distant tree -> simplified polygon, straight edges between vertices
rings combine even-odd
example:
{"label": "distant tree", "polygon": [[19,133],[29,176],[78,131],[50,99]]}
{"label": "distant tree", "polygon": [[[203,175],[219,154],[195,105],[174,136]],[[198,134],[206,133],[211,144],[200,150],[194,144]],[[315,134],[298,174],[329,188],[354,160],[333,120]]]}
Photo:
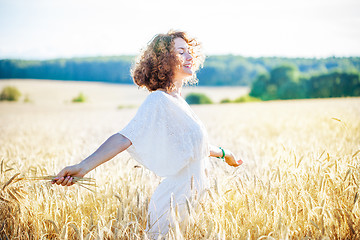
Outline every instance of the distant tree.
{"label": "distant tree", "polygon": [[300,75],[300,74],[296,66],[292,65],[282,65],[271,70],[270,75],[270,83],[276,85],[277,89],[276,98],[281,99],[292,99],[301,98],[305,95],[300,87],[299,79]]}
{"label": "distant tree", "polygon": [[278,88],[277,95],[279,99],[296,99],[303,98],[305,97],[305,93],[303,89],[301,84],[296,82],[290,81],[284,83]]}
{"label": "distant tree", "polygon": [[300,74],[296,66],[287,64],[276,67],[270,70],[270,74],[263,74],[259,75],[255,81],[254,81],[249,95],[253,97],[259,98],[263,100],[284,99],[290,99],[303,98],[306,96],[305,89],[302,82],[300,82]]}
{"label": "distant tree", "polygon": [[261,99],[266,101],[267,100],[271,100],[278,99],[277,92],[278,94],[278,88],[276,84],[268,84],[266,87],[266,92],[261,97]]}
{"label": "distant tree", "polygon": [[18,101],[18,100],[21,95],[21,93],[16,87],[12,86],[5,86],[0,94],[0,101]]}
{"label": "distant tree", "polygon": [[287,64],[288,65],[283,65],[273,68],[270,72],[270,82],[271,84],[275,84],[278,86],[280,86],[286,83],[287,82],[298,82],[299,78],[299,73],[297,68],[295,65],[291,65]]}
{"label": "distant tree", "polygon": [[308,86],[308,96],[312,98],[324,98],[335,97],[356,96],[360,96],[360,77],[359,73],[344,73],[336,71],[331,73],[314,76],[309,79]]}
{"label": "distant tree", "polygon": [[267,86],[270,78],[268,74],[260,74],[252,84],[251,90],[249,94],[251,96],[258,98],[262,98],[263,95],[266,94]]}
{"label": "distant tree", "polygon": [[211,104],[213,103],[211,99],[207,96],[205,94],[199,93],[191,93],[187,95],[185,99],[188,104]]}

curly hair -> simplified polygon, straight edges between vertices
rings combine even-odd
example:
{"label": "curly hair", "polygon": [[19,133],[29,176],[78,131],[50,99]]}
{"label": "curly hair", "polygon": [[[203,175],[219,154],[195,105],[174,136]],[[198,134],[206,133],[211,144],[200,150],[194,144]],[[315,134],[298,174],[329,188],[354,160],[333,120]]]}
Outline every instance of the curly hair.
{"label": "curly hair", "polygon": [[174,38],[182,38],[188,45],[188,49],[193,59],[193,69],[194,73],[192,76],[185,79],[185,84],[193,84],[198,82],[195,72],[202,66],[205,58],[201,51],[201,44],[194,38],[189,37],[185,32],[177,31],[170,31],[166,34],[159,34],[154,37],[142,52],[137,59],[131,70],[131,74],[134,81],[139,87],[146,87],[150,92],[159,89],[164,89],[167,91],[171,91],[174,86],[172,82],[175,68],[181,63],[174,48]]}

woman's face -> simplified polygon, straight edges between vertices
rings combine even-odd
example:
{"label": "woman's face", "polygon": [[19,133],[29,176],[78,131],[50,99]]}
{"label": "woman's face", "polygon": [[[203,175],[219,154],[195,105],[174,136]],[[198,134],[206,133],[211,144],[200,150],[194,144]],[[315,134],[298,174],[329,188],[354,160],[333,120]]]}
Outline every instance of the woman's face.
{"label": "woman's face", "polygon": [[174,76],[174,80],[176,80],[183,79],[187,77],[192,76],[193,72],[192,68],[193,66],[193,58],[189,52],[188,45],[184,39],[180,38],[175,38],[174,41],[174,45],[175,51],[177,55],[180,60],[180,65],[176,67]]}

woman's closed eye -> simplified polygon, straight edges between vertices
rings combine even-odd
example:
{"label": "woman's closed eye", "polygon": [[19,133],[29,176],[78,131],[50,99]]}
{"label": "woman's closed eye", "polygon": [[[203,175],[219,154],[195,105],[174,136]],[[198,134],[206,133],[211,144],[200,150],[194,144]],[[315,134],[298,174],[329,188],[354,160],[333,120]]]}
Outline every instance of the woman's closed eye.
{"label": "woman's closed eye", "polygon": [[187,54],[191,55],[190,51],[180,51],[179,53],[180,55],[184,55],[185,53],[189,53]]}
{"label": "woman's closed eye", "polygon": [[182,55],[187,52],[188,53],[190,54],[190,49],[184,47],[180,47],[179,49],[178,47],[178,53]]}

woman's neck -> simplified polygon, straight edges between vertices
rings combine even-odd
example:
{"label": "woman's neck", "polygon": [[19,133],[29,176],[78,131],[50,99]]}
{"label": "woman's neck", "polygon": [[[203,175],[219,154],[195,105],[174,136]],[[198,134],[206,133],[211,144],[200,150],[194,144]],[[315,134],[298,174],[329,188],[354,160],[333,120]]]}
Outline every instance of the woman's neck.
{"label": "woman's neck", "polygon": [[179,95],[180,96],[181,96],[182,86],[182,82],[175,82],[173,87],[171,91],[167,91],[167,90],[163,88],[157,89],[164,92],[165,92],[170,95],[175,96]]}
{"label": "woman's neck", "polygon": [[176,81],[174,84],[174,85],[171,91],[167,91],[167,90],[163,88],[159,88],[158,90],[165,92],[170,95],[175,96],[181,96],[182,86],[182,81]]}
{"label": "woman's neck", "polygon": [[174,82],[174,87],[172,91],[168,93],[171,94],[172,94],[172,93],[176,95],[176,94],[181,95],[182,88],[183,84],[183,81],[181,80],[177,81]]}

